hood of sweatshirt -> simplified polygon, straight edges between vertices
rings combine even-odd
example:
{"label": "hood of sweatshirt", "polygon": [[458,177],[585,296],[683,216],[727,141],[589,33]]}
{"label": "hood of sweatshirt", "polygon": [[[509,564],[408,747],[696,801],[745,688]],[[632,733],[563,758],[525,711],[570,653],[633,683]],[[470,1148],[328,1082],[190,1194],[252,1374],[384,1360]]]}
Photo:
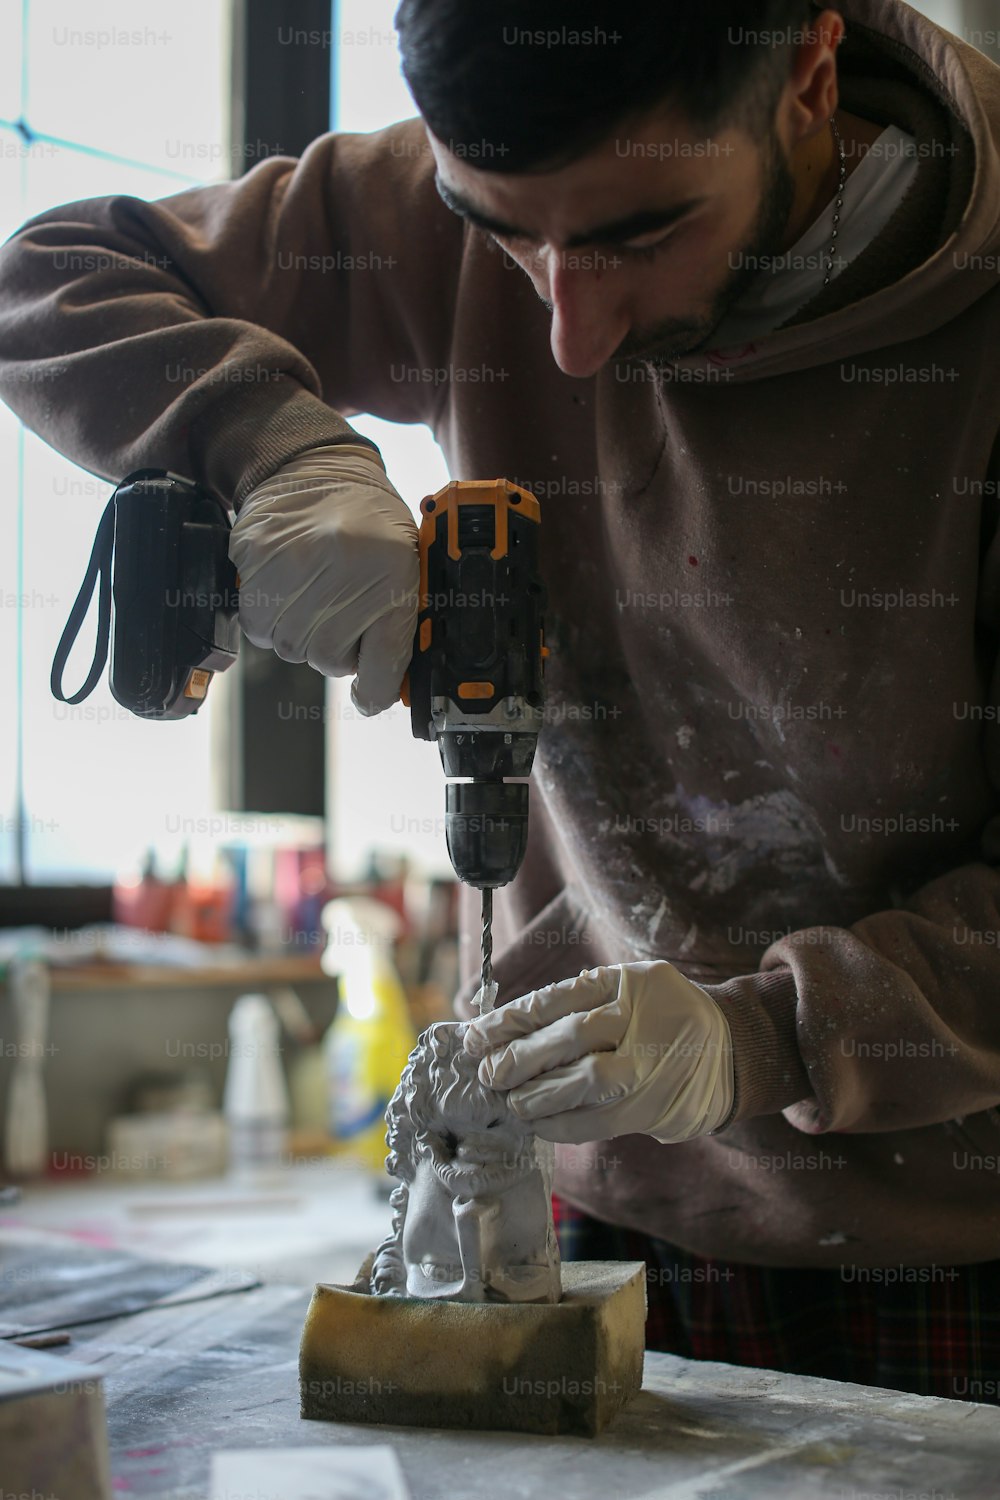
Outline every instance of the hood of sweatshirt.
{"label": "hood of sweatshirt", "polygon": [[920,338],[949,322],[1000,283],[1000,69],[979,50],[938,26],[900,0],[842,0],[846,31],[838,56],[840,103],[844,108],[884,125],[897,124],[915,138],[919,164],[912,186],[879,236],[785,325],[746,345],[680,356],[668,363],[686,380],[728,369],[727,382],[755,380],[805,369]]}

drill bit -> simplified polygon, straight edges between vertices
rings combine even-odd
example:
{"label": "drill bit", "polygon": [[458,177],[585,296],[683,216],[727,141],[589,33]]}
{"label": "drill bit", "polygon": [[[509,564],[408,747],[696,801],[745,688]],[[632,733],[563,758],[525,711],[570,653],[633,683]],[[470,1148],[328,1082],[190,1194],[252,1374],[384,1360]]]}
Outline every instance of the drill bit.
{"label": "drill bit", "polygon": [[481,981],[482,989],[484,996],[492,979],[492,889],[487,887],[482,890],[482,968]]}
{"label": "drill bit", "polygon": [[482,962],[481,987],[475,1002],[479,1015],[485,1014],[493,1009],[498,991],[498,986],[492,978],[492,888],[487,887],[482,890]]}

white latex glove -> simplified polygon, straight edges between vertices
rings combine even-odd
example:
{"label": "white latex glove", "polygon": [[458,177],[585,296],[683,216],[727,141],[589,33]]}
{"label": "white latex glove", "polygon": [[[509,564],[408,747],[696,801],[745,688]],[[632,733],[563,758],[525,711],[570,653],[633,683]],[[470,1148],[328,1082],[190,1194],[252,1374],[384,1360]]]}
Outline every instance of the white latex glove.
{"label": "white latex glove", "polygon": [[240,627],[254,645],[271,646],[282,660],[307,663],[327,676],[357,675],[350,694],[361,714],[376,714],[394,703],[412,655],[419,581],[416,525],[408,508],[387,477],[378,453],[363,444],[318,446],[297,456],[246,496],[231,534],[229,553],[240,577]]}
{"label": "white latex glove", "polygon": [[667,1144],[716,1130],[729,1114],[734,1098],[734,1071],[729,1024],[715,1000],[666,961],[647,961],[618,966],[601,967],[530,993],[468,1023],[464,1044],[467,1051],[482,1058],[478,1075],[483,1085],[508,1091],[513,1111],[542,1138],[562,1143],[581,1143],[641,1132]]}

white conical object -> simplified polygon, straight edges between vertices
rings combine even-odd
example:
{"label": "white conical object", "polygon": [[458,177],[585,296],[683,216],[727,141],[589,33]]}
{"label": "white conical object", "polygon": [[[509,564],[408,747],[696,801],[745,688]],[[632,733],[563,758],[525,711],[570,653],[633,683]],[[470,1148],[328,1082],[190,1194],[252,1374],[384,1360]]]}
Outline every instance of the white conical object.
{"label": "white conical object", "polygon": [[252,994],[240,997],[235,1003],[229,1017],[229,1060],[224,1093],[223,1108],[229,1127],[230,1163],[235,1168],[276,1165],[281,1161],[285,1149],[290,1111],[288,1093],[281,1062],[280,1027],[272,1006],[264,995]]}
{"label": "white conical object", "polygon": [[50,981],[48,967],[38,959],[19,959],[11,963],[9,971],[9,992],[18,1033],[17,1052],[8,1093],[5,1165],[8,1172],[18,1177],[43,1175],[48,1161],[48,1122],[42,1070],[48,1035]]}

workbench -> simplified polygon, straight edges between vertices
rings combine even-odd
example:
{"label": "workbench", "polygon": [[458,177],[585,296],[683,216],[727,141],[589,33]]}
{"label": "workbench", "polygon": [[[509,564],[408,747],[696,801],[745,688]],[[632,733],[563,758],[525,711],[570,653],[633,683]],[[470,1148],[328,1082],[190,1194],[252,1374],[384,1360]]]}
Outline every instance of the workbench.
{"label": "workbench", "polygon": [[[269,1282],[255,1289],[151,1310],[75,1329],[65,1354],[104,1376],[116,1495],[146,1500],[207,1500],[211,1453],[230,1448],[389,1444],[395,1449],[414,1500],[454,1500],[612,1497],[616,1500],[896,1500],[996,1500],[1000,1492],[1000,1412],[995,1406],[934,1399],[812,1378],[647,1353],[644,1391],[598,1439],[581,1439],[303,1422],[298,1415],[297,1346],[311,1287]],[[366,1238],[388,1212],[362,1176],[341,1171],[333,1194],[330,1173],[291,1174],[281,1231],[284,1263],[297,1214],[286,1205],[298,1196],[316,1249],[319,1222]],[[171,1222],[174,1252],[190,1254],[191,1238],[171,1215],[172,1195],[190,1216],[193,1189],[156,1187],[160,1210],[139,1215],[146,1254],[151,1252],[149,1224]],[[224,1210],[226,1193],[202,1187],[206,1224],[229,1223],[231,1241],[251,1245],[260,1271],[262,1240],[238,1209]],[[27,1196],[18,1220],[54,1229],[60,1216],[60,1189]],[[90,1201],[90,1213],[103,1198],[111,1230],[138,1189],[99,1190]],[[338,1267],[354,1247],[334,1256],[331,1244],[319,1246],[320,1260]],[[207,1231],[210,1261],[220,1265],[220,1242]],[[72,1212],[79,1219],[87,1194],[76,1188]],[[337,1210],[318,1221],[318,1201]]]}
{"label": "workbench", "polygon": [[594,1440],[303,1422],[298,1415],[297,1344],[310,1293],[299,1288],[268,1286],[249,1292],[142,1314],[80,1331],[72,1357],[104,1374],[116,1494],[163,1500],[206,1500],[211,1453],[217,1449],[387,1442],[396,1450],[414,1500],[549,1497],[685,1500],[799,1500],[893,1496],[893,1500],[995,1500],[1000,1490],[1000,1415],[994,1407],[922,1398],[823,1380],[648,1354],[643,1393]]}

